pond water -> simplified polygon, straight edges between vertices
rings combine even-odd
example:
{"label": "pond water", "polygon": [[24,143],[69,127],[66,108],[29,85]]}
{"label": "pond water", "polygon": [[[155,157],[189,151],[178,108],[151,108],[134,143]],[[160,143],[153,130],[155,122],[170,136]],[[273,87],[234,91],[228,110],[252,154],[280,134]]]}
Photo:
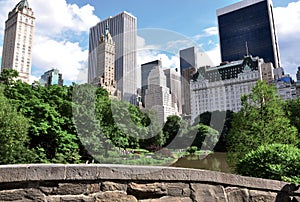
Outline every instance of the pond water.
{"label": "pond water", "polygon": [[218,171],[227,173],[231,173],[231,169],[226,160],[226,153],[218,152],[214,152],[214,153],[206,155],[194,156],[183,157],[177,160],[178,161],[171,165],[174,167],[194,168],[197,169],[203,169],[207,170]]}

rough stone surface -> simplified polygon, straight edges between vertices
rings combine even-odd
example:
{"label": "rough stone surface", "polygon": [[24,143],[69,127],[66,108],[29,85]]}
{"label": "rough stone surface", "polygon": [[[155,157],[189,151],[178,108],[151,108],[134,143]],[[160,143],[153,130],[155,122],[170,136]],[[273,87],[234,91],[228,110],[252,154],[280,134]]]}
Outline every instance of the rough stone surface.
{"label": "rough stone surface", "polygon": [[101,193],[96,196],[95,197],[95,202],[128,202],[137,202],[137,200],[134,196],[130,195],[128,195],[124,192],[115,191],[115,192],[108,191],[108,192]]}
{"label": "rough stone surface", "polygon": [[40,192],[42,191],[35,189],[19,189],[15,190],[8,190],[0,191],[0,201],[37,201],[37,202],[41,201],[45,201],[45,195]]}
{"label": "rough stone surface", "polygon": [[193,202],[191,198],[187,197],[175,197],[169,196],[165,196],[163,197],[162,197],[158,199],[152,199],[140,200],[140,202]]}
{"label": "rough stone surface", "polygon": [[166,186],[167,188],[167,192],[169,196],[176,196],[185,197],[189,197],[191,193],[190,189],[189,184],[183,183],[167,183]]}
{"label": "rough stone surface", "polygon": [[227,202],[227,198],[226,197],[224,188],[221,186],[216,186],[205,184],[194,184],[194,182],[191,186],[192,192],[191,197],[194,201],[201,202]]}
{"label": "rough stone surface", "polygon": [[87,165],[83,164],[79,165],[70,165],[60,164],[42,165],[36,164],[34,165],[0,165],[0,201],[28,202],[30,201],[59,202],[68,201],[76,202],[115,201],[134,202],[138,201],[145,202],[169,202],[183,201],[212,202],[276,202],[290,202],[290,196],[294,195],[294,201],[300,201],[300,190],[296,190],[297,186],[287,183],[279,181],[248,177],[204,170],[161,167],[135,166],[115,165],[99,165],[95,164]]}
{"label": "rough stone surface", "polygon": [[243,189],[235,187],[229,187],[225,189],[225,194],[226,192],[228,202],[232,202],[230,201],[236,202],[234,201],[241,202],[248,202],[249,200],[249,194],[247,189]]}
{"label": "rough stone surface", "polygon": [[269,202],[276,201],[275,198],[276,200],[276,196],[277,194],[275,193],[263,191],[251,190],[249,192],[250,201],[253,202]]}
{"label": "rough stone surface", "polygon": [[167,194],[167,188],[165,184],[163,183],[158,183],[144,184],[130,183],[128,189],[128,193],[129,193],[135,196],[139,199],[156,198],[157,198],[168,195]]}
{"label": "rough stone surface", "polygon": [[58,188],[54,190],[54,194],[61,195],[75,195],[86,194],[87,190],[87,186],[86,184],[82,184],[66,183],[60,183],[58,186]]}
{"label": "rough stone surface", "polygon": [[105,181],[107,182],[102,182],[101,185],[101,191],[126,191],[127,189],[127,184],[124,184],[112,182]]}

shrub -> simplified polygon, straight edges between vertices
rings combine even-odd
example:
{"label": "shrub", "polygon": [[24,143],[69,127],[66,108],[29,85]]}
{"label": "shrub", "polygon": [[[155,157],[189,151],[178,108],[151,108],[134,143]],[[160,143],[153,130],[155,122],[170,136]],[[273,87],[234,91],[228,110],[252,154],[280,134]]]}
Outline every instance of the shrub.
{"label": "shrub", "polygon": [[300,163],[300,150],[296,147],[291,145],[281,144],[272,144],[268,145],[263,145],[245,155],[237,164],[236,170],[238,174],[256,177],[278,180],[286,180],[295,182],[300,184],[300,169],[299,171]]}
{"label": "shrub", "polygon": [[186,151],[190,154],[195,154],[198,149],[197,146],[190,146],[192,147],[188,147]]}

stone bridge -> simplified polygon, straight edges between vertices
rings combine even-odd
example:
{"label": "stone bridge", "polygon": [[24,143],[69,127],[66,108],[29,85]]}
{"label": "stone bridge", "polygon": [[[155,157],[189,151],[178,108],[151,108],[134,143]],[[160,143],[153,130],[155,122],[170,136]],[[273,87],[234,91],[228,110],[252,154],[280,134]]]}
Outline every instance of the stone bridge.
{"label": "stone bridge", "polygon": [[169,201],[174,202],[178,201],[189,202],[195,201],[200,202],[245,202],[249,201],[254,202],[277,202],[293,201],[300,201],[300,192],[295,185],[279,181],[248,177],[205,170],[165,167],[135,166],[116,165],[86,164],[71,165],[63,164],[32,164],[28,165],[4,165],[0,166],[0,201],[45,201],[54,202],[58,201],[87,202],[110,202],[117,201],[132,202],[136,201],[149,202]]}

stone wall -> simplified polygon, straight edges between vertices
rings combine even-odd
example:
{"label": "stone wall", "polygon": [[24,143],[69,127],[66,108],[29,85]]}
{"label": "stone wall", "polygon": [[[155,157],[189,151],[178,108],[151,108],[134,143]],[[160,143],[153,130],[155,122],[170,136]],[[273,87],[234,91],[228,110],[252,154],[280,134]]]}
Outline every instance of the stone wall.
{"label": "stone wall", "polygon": [[38,164],[36,165],[12,165],[0,166],[0,201],[42,201],[57,202],[62,201],[95,202],[108,202],[117,201],[132,202],[136,201],[149,202],[169,201],[174,202],[178,201],[189,202],[195,201],[200,202],[240,202],[247,201],[256,202],[265,201],[280,202],[291,201],[290,196],[294,195],[294,201],[300,201],[300,191],[293,192],[298,188],[293,185],[279,181],[269,180],[257,178],[245,177],[229,174],[204,170],[164,167],[129,166],[115,165],[100,165],[96,164],[84,165],[67,165],[57,164],[45,165]]}

